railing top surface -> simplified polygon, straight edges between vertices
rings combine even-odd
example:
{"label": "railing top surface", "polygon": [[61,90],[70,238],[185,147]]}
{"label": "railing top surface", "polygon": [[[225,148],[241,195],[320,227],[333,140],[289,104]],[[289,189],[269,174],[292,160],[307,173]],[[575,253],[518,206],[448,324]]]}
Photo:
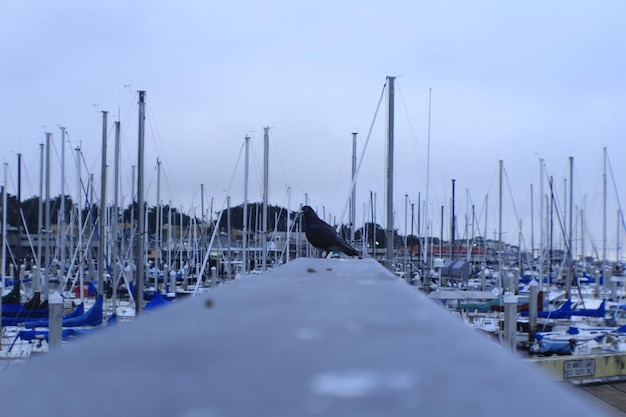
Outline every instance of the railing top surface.
{"label": "railing top surface", "polygon": [[467,326],[370,259],[299,259],[264,274],[239,279],[197,296],[73,342],[59,350],[31,360],[0,374],[0,406],[3,415],[116,416],[130,415],[173,416],[347,416],[460,416],[505,415],[509,416],[602,415],[602,411],[575,394],[571,388],[550,379],[538,369],[477,334]]}

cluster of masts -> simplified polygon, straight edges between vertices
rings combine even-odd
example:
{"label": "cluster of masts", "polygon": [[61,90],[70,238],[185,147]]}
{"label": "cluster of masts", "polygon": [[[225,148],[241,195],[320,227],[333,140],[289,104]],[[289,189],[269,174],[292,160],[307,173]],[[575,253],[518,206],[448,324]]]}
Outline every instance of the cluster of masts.
{"label": "cluster of masts", "polygon": [[[136,182],[133,169],[133,187],[137,183],[137,191],[133,190],[132,195],[137,197],[138,219],[131,219],[131,227],[136,227],[136,233],[132,233],[131,240],[128,247],[139,246],[136,255],[138,265],[147,265],[148,243],[144,195],[144,164],[143,160],[145,121],[145,91],[139,91],[139,112],[137,176]],[[386,225],[385,229],[386,242],[384,259],[397,259],[393,243],[395,238],[393,197],[394,169],[394,77],[388,76],[386,84],[388,110],[386,178]],[[122,231],[118,230],[119,221],[109,221],[110,231],[104,219],[104,214],[108,213],[107,200],[107,166],[106,162],[107,148],[107,112],[103,110],[101,182],[99,214],[91,226],[95,226],[94,233],[98,240],[98,248],[105,248],[112,242],[116,242]],[[50,181],[49,169],[50,165],[50,144],[52,133],[46,133],[46,146],[42,145],[40,195],[44,197],[45,207],[40,199],[38,231],[51,230]],[[563,240],[567,259],[573,259],[573,210],[571,201],[573,180],[570,178],[570,200],[569,216],[556,219],[548,224],[541,222],[541,246],[552,250],[553,233],[556,227],[567,239]],[[269,153],[268,154],[269,127],[264,127],[263,186],[263,208],[260,235],[260,241],[266,244],[269,240],[267,224]],[[356,148],[357,133],[352,133],[353,139],[352,176],[351,195],[349,199],[349,242],[356,242],[356,212],[355,207],[356,195],[355,191],[358,172],[361,165],[357,165]],[[246,137],[246,157],[245,170],[243,237],[241,255],[245,273],[248,266],[248,209],[248,166],[249,152],[248,145],[250,137]],[[113,211],[117,217],[119,211],[119,187],[120,123],[115,121],[115,153]],[[49,239],[38,239],[35,264],[43,270],[49,270],[53,257]],[[107,253],[103,250],[97,250],[97,265],[113,265],[112,270],[126,262],[122,251],[114,244],[111,252],[105,260]],[[58,228],[64,232],[66,217],[64,200],[65,196],[64,181],[61,181],[61,199]],[[81,162],[80,149],[77,147],[77,195],[82,196],[86,191],[80,178]],[[457,231],[456,217],[454,211],[454,179],[453,186],[452,211],[450,225],[450,242],[454,242]],[[77,227],[81,232],[77,233],[79,241],[76,247],[84,247],[83,232],[88,226],[82,223],[83,215],[77,215]],[[500,213],[495,240],[503,245],[502,217]],[[145,280],[143,268],[139,268],[136,279],[137,286],[141,292]],[[265,271],[269,263],[267,258],[268,248],[261,250],[261,270]],[[61,233],[59,248],[61,254],[67,253],[66,233]],[[101,293],[104,280],[104,268],[98,268],[98,289]],[[606,215],[604,215],[603,248],[602,258],[606,260]],[[75,251],[78,265],[85,264],[85,252]],[[3,244],[2,263],[2,271],[7,272],[6,248]],[[540,219],[549,218],[543,211],[547,204],[541,203]],[[428,259],[428,245],[423,245],[422,259]],[[500,195],[502,195],[502,161],[500,161]],[[64,145],[61,149],[62,170],[65,164]],[[62,143],[65,142],[66,129],[61,126]],[[82,198],[78,198],[78,212],[82,213]],[[535,252],[534,233],[531,239],[531,251]],[[554,196],[552,180],[550,181],[550,196]],[[573,159],[570,159],[570,177],[573,169]],[[428,228],[422,235],[431,236],[431,232]],[[5,162],[5,191],[6,189],[7,167]],[[20,199],[20,187],[18,178],[18,202]],[[387,267],[392,269],[392,262],[386,262]],[[405,219],[405,236],[408,237],[408,233]],[[541,196],[545,195],[542,181]],[[5,211],[7,205],[5,201],[2,207]],[[132,236],[137,236],[136,241],[132,242]],[[604,184],[606,196],[606,172]],[[211,242],[215,241],[215,235],[212,235]],[[154,248],[160,253],[161,247]],[[118,275],[120,271],[114,271],[114,275]],[[367,246],[362,238],[363,247]],[[443,229],[443,212],[442,214],[442,231]],[[156,201],[161,201],[158,195]],[[373,244],[372,251],[377,246]],[[499,252],[504,252],[502,246]],[[3,193],[5,200],[7,193]],[[5,225],[3,231],[8,230]],[[379,107],[383,97],[382,93]],[[3,220],[7,217],[4,213]],[[426,198],[428,201],[428,189]],[[584,242],[584,238],[578,241]],[[583,247],[581,253],[585,252]],[[427,211],[424,216],[428,216]]]}

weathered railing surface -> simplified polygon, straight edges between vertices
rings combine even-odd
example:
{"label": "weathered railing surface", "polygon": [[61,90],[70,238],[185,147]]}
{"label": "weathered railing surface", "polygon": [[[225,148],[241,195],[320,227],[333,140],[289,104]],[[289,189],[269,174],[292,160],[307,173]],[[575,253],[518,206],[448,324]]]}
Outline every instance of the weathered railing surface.
{"label": "weathered railing surface", "polygon": [[438,416],[480,416],[489,415],[524,416],[602,416],[603,412],[577,395],[572,388],[556,382],[540,370],[479,335],[372,260],[298,259],[263,275],[240,279],[194,298],[84,338],[50,354],[36,358],[0,374],[0,409],[3,416],[220,416]]}

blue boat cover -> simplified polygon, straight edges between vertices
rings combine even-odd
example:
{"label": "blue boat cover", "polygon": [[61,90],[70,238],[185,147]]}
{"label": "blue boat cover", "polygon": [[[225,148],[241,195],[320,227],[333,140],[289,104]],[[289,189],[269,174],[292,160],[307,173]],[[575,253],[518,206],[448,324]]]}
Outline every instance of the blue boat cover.
{"label": "blue boat cover", "polygon": [[156,292],[155,292],[151,300],[144,306],[144,310],[148,311],[165,305],[171,304],[171,301],[163,297],[160,293]]}
{"label": "blue boat cover", "polygon": [[[102,323],[103,305],[103,296],[99,295],[96,299],[94,305],[86,312],[80,315],[71,317],[63,317],[63,327],[68,327],[93,326],[98,325]],[[49,323],[48,319],[40,319],[42,320],[28,321],[24,323],[24,328],[48,327]],[[76,308],[80,308],[80,306]]]}

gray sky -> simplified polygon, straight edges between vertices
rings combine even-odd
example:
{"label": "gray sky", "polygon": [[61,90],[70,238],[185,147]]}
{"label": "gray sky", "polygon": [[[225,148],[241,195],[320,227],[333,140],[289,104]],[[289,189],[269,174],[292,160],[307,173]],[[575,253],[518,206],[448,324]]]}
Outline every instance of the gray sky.
{"label": "gray sky", "polygon": [[[358,130],[360,156],[387,75],[396,76],[395,189],[396,227],[404,234],[405,193],[415,206],[426,198],[429,88],[432,92],[428,217],[435,235],[439,235],[441,206],[445,206],[444,238],[448,238],[452,178],[456,180],[456,212],[462,237],[468,205],[475,205],[476,227],[483,235],[487,211],[487,235],[493,237],[498,228],[498,160],[503,160],[506,175],[502,198],[504,238],[517,243],[520,220],[525,248],[531,245],[531,183],[534,188],[535,247],[539,242],[540,157],[546,162],[546,175],[553,175],[561,214],[569,185],[569,156],[574,158],[574,205],[584,210],[594,245],[602,251],[602,221],[603,147],[607,148],[609,163],[607,210],[608,246],[615,252],[619,193],[626,179],[623,161],[626,111],[624,46],[626,3],[619,1],[449,1],[217,2],[111,1],[105,2],[4,0],[0,1],[0,108],[2,159],[9,164],[9,193],[16,193],[16,153],[24,155],[23,198],[39,194],[39,146],[48,130],[55,136],[52,154],[53,195],[60,194],[60,125],[67,127],[65,189],[76,196],[76,174],[73,148],[82,147],[87,170],[94,173],[99,194],[102,110],[109,111],[108,166],[113,167],[113,120],[122,121],[122,198],[127,205],[131,199],[131,165],[137,165],[137,90],[147,90],[146,175],[147,201],[156,203],[156,159],[162,159],[161,200],[200,216],[200,183],[205,185],[205,206],[221,210],[229,193],[234,205],[242,203],[244,162],[241,151],[246,133],[251,136],[250,201],[262,200],[263,126],[270,128],[270,203],[294,208],[304,203],[305,192],[316,210],[338,218],[344,211],[349,196],[352,132]],[[382,103],[361,168],[357,188],[357,224],[362,224],[371,191],[377,194],[377,222],[384,225],[386,101]]]}

